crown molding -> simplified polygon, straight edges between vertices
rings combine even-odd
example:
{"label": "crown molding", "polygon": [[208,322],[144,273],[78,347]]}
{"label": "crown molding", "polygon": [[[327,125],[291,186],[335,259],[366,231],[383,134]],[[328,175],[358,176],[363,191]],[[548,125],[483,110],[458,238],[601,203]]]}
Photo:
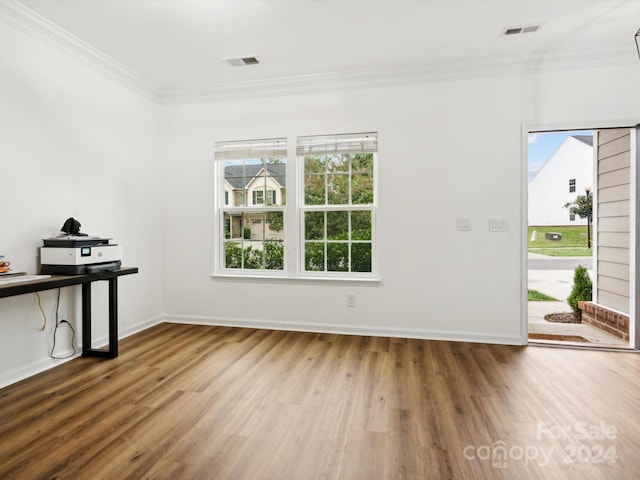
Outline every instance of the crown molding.
{"label": "crown molding", "polygon": [[199,86],[190,88],[168,88],[161,91],[159,101],[163,104],[195,103],[301,94],[309,94],[332,91],[407,85],[479,78],[489,78],[497,76],[533,74],[545,72],[608,67],[634,64],[634,53],[632,46],[620,46],[614,49],[585,50],[562,52],[539,52],[535,55],[521,54],[452,59],[425,63],[407,64],[338,72],[313,74],[249,81],[241,81]]}
{"label": "crown molding", "polygon": [[160,88],[130,69],[36,13],[16,0],[0,0],[0,19],[35,38],[61,50],[133,90],[160,104],[181,104],[318,93],[322,92],[406,85],[478,78],[490,78],[496,76],[534,74],[543,72],[608,67],[635,64],[637,53],[633,45],[620,45],[615,48],[565,51],[561,52],[551,49],[530,54],[518,54],[462,58],[343,71],[283,77],[250,81],[239,81],[180,88]]}
{"label": "crown molding", "polygon": [[161,93],[159,88],[132,70],[116,61],[95,48],[66,31],[15,0],[0,1],[0,19],[30,36],[71,56],[85,64],[99,71],[129,88],[157,102]]}

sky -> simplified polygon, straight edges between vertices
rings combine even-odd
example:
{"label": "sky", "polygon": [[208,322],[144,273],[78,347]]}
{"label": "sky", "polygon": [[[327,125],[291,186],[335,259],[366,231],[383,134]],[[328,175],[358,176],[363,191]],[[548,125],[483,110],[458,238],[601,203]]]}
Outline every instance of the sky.
{"label": "sky", "polygon": [[576,135],[592,135],[592,131],[588,130],[583,130],[579,131],[570,131],[548,132],[529,133],[528,140],[528,179],[530,180],[550,156],[552,155],[567,136]]}

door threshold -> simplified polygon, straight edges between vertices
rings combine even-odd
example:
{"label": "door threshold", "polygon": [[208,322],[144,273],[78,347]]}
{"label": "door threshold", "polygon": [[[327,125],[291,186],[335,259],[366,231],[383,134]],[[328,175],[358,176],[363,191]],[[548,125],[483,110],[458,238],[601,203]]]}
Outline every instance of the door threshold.
{"label": "door threshold", "polygon": [[628,345],[595,344],[587,341],[583,342],[576,342],[553,340],[529,339],[528,342],[528,346],[541,347],[562,348],[599,351],[617,352],[636,353],[640,353],[640,349],[635,349]]}

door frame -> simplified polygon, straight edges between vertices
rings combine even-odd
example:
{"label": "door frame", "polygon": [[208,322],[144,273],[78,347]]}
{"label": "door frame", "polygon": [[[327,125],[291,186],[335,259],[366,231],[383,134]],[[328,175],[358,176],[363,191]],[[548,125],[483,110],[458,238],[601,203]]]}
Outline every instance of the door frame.
{"label": "door frame", "polygon": [[[630,293],[635,292],[635,302],[631,301],[629,308],[630,334],[629,347],[637,351],[640,347],[640,326],[638,322],[640,318],[640,282],[635,281],[637,274],[640,270],[640,222],[638,216],[640,209],[639,185],[640,181],[640,125],[637,119],[631,119],[601,121],[531,124],[522,124],[521,135],[521,260],[521,341],[523,346],[529,344],[528,335],[528,137],[530,133],[536,133],[560,131],[612,129],[619,128],[628,128],[633,130],[630,137],[631,141],[630,151],[631,163],[630,176],[631,180],[630,191],[630,245],[636,248],[630,248],[630,280]],[[594,271],[596,267],[594,254]]]}

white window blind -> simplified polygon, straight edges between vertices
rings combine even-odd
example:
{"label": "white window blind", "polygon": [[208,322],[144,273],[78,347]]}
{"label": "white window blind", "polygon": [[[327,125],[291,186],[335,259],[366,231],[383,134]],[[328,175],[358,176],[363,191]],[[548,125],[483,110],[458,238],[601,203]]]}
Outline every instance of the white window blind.
{"label": "white window blind", "polygon": [[340,154],[373,153],[377,153],[377,133],[361,133],[357,134],[328,135],[298,137],[296,152],[297,156],[325,155]]}
{"label": "white window blind", "polygon": [[268,158],[281,158],[287,156],[287,145],[286,138],[269,139],[246,141],[237,141],[215,142],[215,160],[251,159]]}

